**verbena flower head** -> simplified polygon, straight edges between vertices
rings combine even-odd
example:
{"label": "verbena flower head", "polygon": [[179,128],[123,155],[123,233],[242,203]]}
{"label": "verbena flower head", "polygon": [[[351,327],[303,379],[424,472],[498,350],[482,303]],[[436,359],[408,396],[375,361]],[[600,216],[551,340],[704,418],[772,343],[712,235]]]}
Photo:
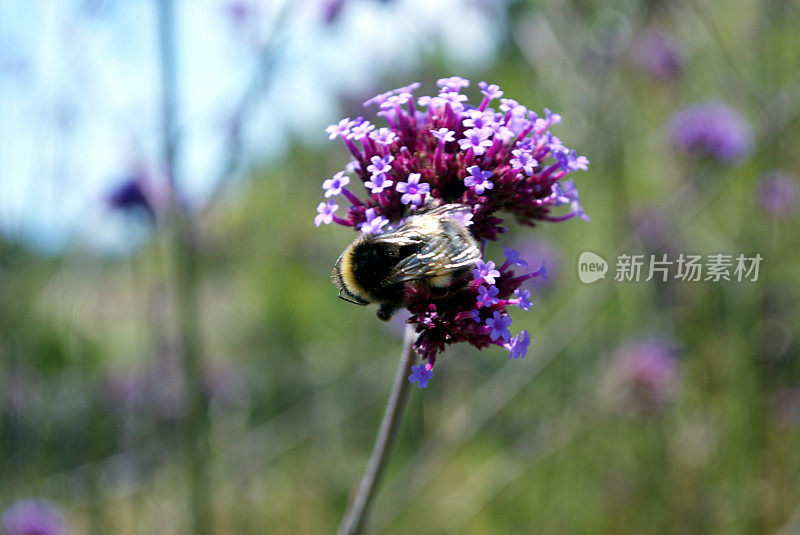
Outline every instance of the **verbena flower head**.
{"label": "verbena flower head", "polygon": [[43,499],[28,499],[14,504],[3,512],[0,516],[0,523],[2,535],[63,535],[67,533],[66,524],[61,514],[51,502]]}
{"label": "verbena flower head", "polygon": [[[478,97],[473,102],[462,92],[472,85],[460,76],[439,79],[437,95],[413,97],[420,84],[413,84],[377,95],[364,104],[377,115],[378,119],[346,118],[325,129],[331,139],[341,139],[352,157],[342,173],[353,177],[348,185],[340,174],[336,182],[324,182],[325,201],[320,203],[314,225],[335,223],[374,234],[394,229],[426,203],[457,203],[469,206],[472,211],[460,217],[480,243],[496,239],[507,231],[506,218],[510,217],[524,225],[533,226],[543,221],[558,222],[577,217],[586,219],[574,182],[566,175],[588,167],[588,160],[566,147],[549,129],[562,121],[560,116],[545,108],[541,115],[506,97],[497,85],[480,82],[473,91]],[[440,295],[421,285],[407,285],[404,303],[419,335],[414,347],[428,362],[423,371],[430,372],[438,354],[446,345],[463,341],[479,348],[495,345],[505,348],[513,359],[524,357],[531,339],[527,331],[512,336],[510,309],[531,309],[530,291],[519,288],[527,280],[544,277],[546,270],[540,265],[528,266],[515,251],[507,249],[505,261],[484,259],[473,266],[472,277],[462,288]],[[416,367],[410,379],[424,387],[429,377]],[[343,210],[339,215],[334,213],[341,203]],[[352,184],[363,183],[358,192]]]}
{"label": "verbena flower head", "polygon": [[753,145],[753,134],[751,126],[739,113],[723,103],[714,101],[693,105],[685,108],[674,115],[670,124],[670,133],[673,145],[678,149],[694,156],[711,157],[723,162],[731,162],[742,158],[749,154]]}

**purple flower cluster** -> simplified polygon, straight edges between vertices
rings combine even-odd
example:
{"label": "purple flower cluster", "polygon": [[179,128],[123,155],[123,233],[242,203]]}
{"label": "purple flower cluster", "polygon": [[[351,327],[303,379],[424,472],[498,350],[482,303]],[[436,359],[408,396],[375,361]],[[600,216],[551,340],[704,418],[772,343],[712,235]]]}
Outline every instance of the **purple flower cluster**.
{"label": "purple flower cluster", "polygon": [[43,499],[28,499],[16,503],[4,511],[0,517],[1,532],[5,535],[61,535],[66,533],[67,529],[66,524],[61,514],[51,502]]}
{"label": "purple flower cluster", "polygon": [[[361,117],[344,119],[326,129],[330,139],[340,138],[353,157],[344,170],[322,184],[327,201],[319,204],[315,225],[335,223],[360,229],[362,233],[378,233],[395,227],[426,202],[460,203],[473,208],[464,221],[478,241],[494,240],[507,230],[499,213],[511,214],[521,224],[532,226],[541,221],[563,221],[577,216],[587,220],[573,181],[565,178],[572,171],[588,169],[588,159],[563,145],[548,129],[561,122],[561,117],[545,108],[543,116],[506,97],[497,85],[480,82],[480,102],[474,106],[462,92],[471,82],[460,77],[440,78],[438,95],[414,97],[417,83],[380,94],[364,103],[378,108],[377,115],[387,123],[381,127]],[[506,247],[506,260],[499,268],[491,261],[482,261],[474,266],[474,279],[462,289],[439,297],[428,289],[409,284],[405,304],[411,314],[409,320],[420,334],[414,348],[428,361],[426,367],[415,370],[409,379],[425,386],[436,356],[448,344],[465,341],[480,348],[493,344],[505,347],[514,359],[523,357],[531,340],[525,331],[513,338],[508,328],[512,323],[505,307],[514,305],[527,310],[531,307],[530,292],[519,287],[524,281],[545,275],[542,268],[532,273],[516,274],[512,267],[527,267],[516,252]],[[360,180],[365,189],[360,198],[349,188],[351,179]],[[336,214],[342,196],[350,204],[342,216]],[[499,101],[496,109],[489,104]]]}
{"label": "purple flower cluster", "polygon": [[753,134],[751,126],[739,113],[723,103],[712,101],[686,107],[674,115],[670,124],[670,133],[673,145],[678,149],[691,155],[711,157],[723,162],[731,162],[745,157],[753,148]]}

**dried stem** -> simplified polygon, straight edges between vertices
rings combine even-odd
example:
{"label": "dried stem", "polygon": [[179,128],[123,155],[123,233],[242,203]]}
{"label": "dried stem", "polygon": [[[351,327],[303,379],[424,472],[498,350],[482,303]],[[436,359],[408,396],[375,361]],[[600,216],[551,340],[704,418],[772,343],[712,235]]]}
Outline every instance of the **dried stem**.
{"label": "dried stem", "polygon": [[416,337],[416,333],[411,325],[407,325],[404,340],[400,361],[378,434],[365,474],[360,483],[357,493],[350,503],[338,530],[338,535],[355,535],[361,533],[367,519],[381,479],[387,465],[404,409],[410,387],[407,376],[415,355],[412,347]]}

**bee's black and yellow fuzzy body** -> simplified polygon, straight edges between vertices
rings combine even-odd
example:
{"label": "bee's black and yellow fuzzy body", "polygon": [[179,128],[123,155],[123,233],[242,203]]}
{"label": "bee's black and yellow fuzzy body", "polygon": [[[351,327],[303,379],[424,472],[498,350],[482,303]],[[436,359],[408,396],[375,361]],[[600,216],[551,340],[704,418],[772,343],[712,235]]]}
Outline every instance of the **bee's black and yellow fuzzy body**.
{"label": "bee's black and yellow fuzzy body", "polygon": [[410,216],[406,222],[395,230],[379,235],[362,235],[346,248],[334,266],[333,278],[340,290],[339,297],[350,302],[361,305],[379,303],[378,318],[388,320],[403,303],[404,288],[407,283],[421,284],[441,289],[447,288],[453,278],[461,275],[482,256],[475,240],[459,216],[469,212],[469,206],[451,204],[427,209]]}

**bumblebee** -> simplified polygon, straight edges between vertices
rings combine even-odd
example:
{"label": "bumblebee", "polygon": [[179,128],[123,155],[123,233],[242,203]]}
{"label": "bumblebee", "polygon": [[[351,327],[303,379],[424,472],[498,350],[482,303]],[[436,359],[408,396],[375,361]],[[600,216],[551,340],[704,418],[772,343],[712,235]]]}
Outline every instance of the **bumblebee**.
{"label": "bumblebee", "polygon": [[339,288],[339,297],[348,302],[363,306],[373,303],[380,304],[377,315],[380,320],[388,321],[403,304],[405,284],[423,285],[445,292],[455,284],[481,256],[478,244],[463,222],[465,216],[471,213],[469,206],[461,204],[446,204],[439,206],[428,206],[413,214],[398,228],[380,235],[362,235],[346,248],[336,262],[333,271],[333,280]]}

